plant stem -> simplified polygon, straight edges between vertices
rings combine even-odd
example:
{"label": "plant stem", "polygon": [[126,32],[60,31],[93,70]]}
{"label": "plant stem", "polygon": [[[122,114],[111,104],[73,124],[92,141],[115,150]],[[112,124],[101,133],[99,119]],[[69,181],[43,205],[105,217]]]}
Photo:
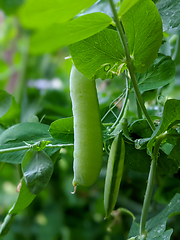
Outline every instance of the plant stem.
{"label": "plant stem", "polygon": [[155,179],[156,165],[156,161],[152,160],[150,168],[150,170],[148,178],[148,182],[147,186],[144,200],[143,205],[141,217],[140,226],[140,235],[146,235],[145,226],[148,212],[151,199],[154,183]]}
{"label": "plant stem", "polygon": [[134,90],[136,94],[137,100],[146,118],[149,125],[153,131],[154,131],[156,127],[155,126],[150,117],[145,107],[144,102],[142,98],[141,94],[138,87],[135,75],[133,68],[134,67],[130,65],[129,68],[128,66],[130,72],[131,78],[133,84]]}
{"label": "plant stem", "polygon": [[29,146],[22,146],[18,147],[5,149],[0,149],[0,154],[2,154],[16,151],[26,150],[30,148]]}
{"label": "plant stem", "polygon": [[130,56],[128,47],[125,36],[123,30],[122,23],[119,21],[117,13],[114,5],[113,0],[109,0],[109,1],[113,14],[116,25],[120,38],[121,41],[125,51],[127,67],[128,67],[135,93],[140,106],[148,122],[148,123],[153,131],[155,130],[155,126],[150,117],[144,105],[144,101],[143,100],[137,84],[136,77],[134,71],[133,63]]}
{"label": "plant stem", "polygon": [[124,115],[126,108],[129,96],[130,91],[129,86],[129,84],[127,78],[126,79],[126,89],[125,98],[123,102],[123,107],[122,105],[121,111],[115,122],[111,128],[112,129],[116,126],[119,121]]}
{"label": "plant stem", "polygon": [[145,226],[148,212],[151,199],[153,190],[154,182],[155,182],[156,166],[158,157],[159,149],[161,143],[167,136],[168,135],[167,132],[164,133],[158,136],[154,147],[153,155],[148,178],[148,182],[147,186],[144,200],[143,205],[141,217],[140,224],[140,235],[144,236],[146,233]]}
{"label": "plant stem", "polygon": [[[23,146],[12,148],[4,149],[0,149],[0,154],[8,153],[16,151],[28,150],[29,149],[34,146],[32,145],[28,146],[27,144],[27,146]],[[72,146],[74,144],[59,144],[55,145],[49,144],[44,148],[56,148],[68,146]]]}
{"label": "plant stem", "polygon": [[139,119],[142,119],[142,112],[138,101],[136,97],[137,112],[137,115]]}

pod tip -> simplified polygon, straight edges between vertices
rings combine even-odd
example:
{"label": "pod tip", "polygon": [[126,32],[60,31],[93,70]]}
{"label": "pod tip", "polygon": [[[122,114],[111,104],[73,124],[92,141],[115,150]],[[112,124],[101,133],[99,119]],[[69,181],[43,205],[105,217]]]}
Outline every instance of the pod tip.
{"label": "pod tip", "polygon": [[70,193],[72,194],[75,194],[76,193],[77,185],[74,185],[74,191]]}

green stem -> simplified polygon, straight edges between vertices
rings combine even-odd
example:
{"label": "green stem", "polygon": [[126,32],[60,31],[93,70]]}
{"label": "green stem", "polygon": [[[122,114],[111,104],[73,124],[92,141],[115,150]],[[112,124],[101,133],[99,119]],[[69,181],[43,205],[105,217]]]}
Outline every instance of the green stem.
{"label": "green stem", "polygon": [[151,199],[153,189],[155,178],[156,166],[156,162],[153,160],[152,160],[150,168],[150,170],[148,178],[148,182],[147,186],[144,200],[143,205],[141,217],[140,226],[140,235],[146,235],[145,226],[148,212]]}
{"label": "green stem", "polygon": [[123,105],[120,113],[115,122],[111,128],[112,129],[116,126],[119,121],[124,115],[126,108],[129,96],[130,91],[129,86],[129,84],[127,78],[126,79],[126,89],[125,98],[123,102]]}
{"label": "green stem", "polygon": [[161,143],[167,136],[167,132],[164,133],[158,136],[154,147],[153,155],[148,178],[148,182],[147,186],[144,200],[143,205],[141,217],[140,224],[140,235],[142,236],[146,235],[146,231],[145,228],[147,216],[149,208],[152,195],[154,183],[155,182],[156,168],[157,161],[158,157],[159,149]]}
{"label": "green stem", "polygon": [[155,126],[150,117],[144,105],[144,101],[143,100],[137,84],[136,77],[134,71],[133,63],[130,56],[128,47],[125,36],[123,30],[122,23],[119,21],[117,13],[114,5],[113,0],[109,0],[110,5],[113,13],[114,19],[120,38],[121,41],[125,51],[127,67],[128,67],[135,93],[140,106],[150,126],[153,131],[155,130]]}
{"label": "green stem", "polygon": [[0,149],[0,154],[2,154],[16,151],[26,150],[30,148],[29,146],[22,146],[18,147],[5,149]]}
{"label": "green stem", "polygon": [[[27,150],[31,148],[32,147],[34,146],[32,145],[28,146],[27,144],[27,146],[23,146],[12,148],[4,149],[0,149],[0,154],[8,153],[18,151]],[[53,145],[49,144],[44,148],[57,148],[67,146],[71,146],[74,144],[61,144]]]}
{"label": "green stem", "polygon": [[142,119],[142,113],[138,100],[137,102],[137,97],[136,99],[137,111],[137,115],[139,119]]}
{"label": "green stem", "polygon": [[141,94],[138,87],[135,75],[133,68],[132,64],[131,66],[130,64],[129,67],[128,66],[130,73],[131,79],[133,84],[134,90],[136,94],[137,100],[146,118],[149,125],[154,132],[155,129],[156,128],[149,115],[146,108],[145,107],[144,102],[142,98]]}
{"label": "green stem", "polygon": [[[122,99],[124,97],[125,94],[124,94],[124,92],[120,96],[118,96],[119,97],[113,100],[113,102],[110,104],[110,106],[109,106],[110,108],[109,109],[104,116],[102,117],[101,122],[103,122],[103,121],[106,117],[111,111],[113,113],[112,110],[116,107],[117,104],[119,103]],[[112,107],[110,107],[112,104],[114,104]],[[116,102],[116,100],[119,100]],[[114,104],[116,102],[116,104]]]}

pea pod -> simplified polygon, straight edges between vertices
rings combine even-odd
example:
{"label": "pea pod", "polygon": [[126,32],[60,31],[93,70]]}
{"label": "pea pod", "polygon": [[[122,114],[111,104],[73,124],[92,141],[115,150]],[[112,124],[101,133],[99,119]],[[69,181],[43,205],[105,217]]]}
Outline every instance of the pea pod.
{"label": "pea pod", "polygon": [[99,175],[102,166],[103,146],[101,125],[99,107],[95,82],[96,81],[88,79],[77,70],[75,66],[73,66],[71,71],[70,80],[70,95],[72,100],[72,104],[74,120],[74,165],[73,163],[74,174],[73,185],[75,186],[78,184],[85,186],[90,186],[95,183]]}
{"label": "pea pod", "polygon": [[108,161],[106,177],[105,181],[104,198],[104,206],[105,210],[106,218],[109,217],[115,206],[117,199],[121,180],[123,171],[124,162],[125,150],[125,146],[124,141],[122,135],[122,133],[119,133],[114,139],[112,144]]}

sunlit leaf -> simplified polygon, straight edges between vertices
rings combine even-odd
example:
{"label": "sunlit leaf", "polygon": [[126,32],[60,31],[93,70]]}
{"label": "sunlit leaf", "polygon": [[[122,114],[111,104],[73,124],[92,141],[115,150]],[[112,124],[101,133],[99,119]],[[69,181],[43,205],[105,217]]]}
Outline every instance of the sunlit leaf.
{"label": "sunlit leaf", "polygon": [[97,33],[108,26],[112,21],[112,19],[107,15],[103,13],[90,13],[92,14],[87,14],[79,17],[71,21],[65,23],[59,24],[54,24],[49,27],[34,34],[32,37],[30,45],[30,49],[31,53],[36,54],[41,54],[47,52],[55,51],[63,47],[79,41],[83,39],[87,38]]}
{"label": "sunlit leaf", "polygon": [[89,7],[94,3],[97,1],[95,0],[63,0],[58,0],[54,1],[50,0],[43,1],[45,0],[28,0],[19,11],[20,20],[23,26],[29,28],[44,28],[54,23],[62,23],[66,22],[71,19],[76,15],[82,10]]}

